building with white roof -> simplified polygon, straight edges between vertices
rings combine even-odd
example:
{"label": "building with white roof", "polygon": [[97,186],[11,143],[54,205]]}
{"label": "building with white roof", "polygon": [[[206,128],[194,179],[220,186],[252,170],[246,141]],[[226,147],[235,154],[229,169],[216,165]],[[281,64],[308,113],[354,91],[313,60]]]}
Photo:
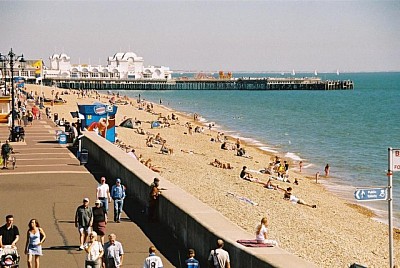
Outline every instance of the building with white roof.
{"label": "building with white roof", "polygon": [[108,57],[106,66],[99,65],[77,64],[71,64],[69,56],[65,53],[59,54],[53,54],[50,58],[50,67],[43,70],[44,78],[85,78],[94,79],[98,78],[107,79],[134,80],[171,79],[172,73],[168,67],[160,66],[152,66],[144,67],[144,62],[143,58],[138,56],[132,52],[127,52],[125,53],[116,53],[114,56]]}

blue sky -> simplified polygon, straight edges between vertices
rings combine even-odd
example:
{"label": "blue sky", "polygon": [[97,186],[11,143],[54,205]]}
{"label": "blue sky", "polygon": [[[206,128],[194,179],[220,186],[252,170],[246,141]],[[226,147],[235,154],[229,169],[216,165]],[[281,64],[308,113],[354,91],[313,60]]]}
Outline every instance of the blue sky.
{"label": "blue sky", "polygon": [[332,72],[338,69],[342,71],[400,71],[400,1],[300,1],[42,1],[0,1],[1,25],[0,52],[4,54],[12,48],[17,53],[23,53],[27,59],[43,58],[48,64],[48,57],[55,53],[68,53],[73,63],[105,64],[107,57],[119,52],[132,51],[143,57],[146,65],[164,65],[176,70],[213,71],[292,71],[307,71]]}

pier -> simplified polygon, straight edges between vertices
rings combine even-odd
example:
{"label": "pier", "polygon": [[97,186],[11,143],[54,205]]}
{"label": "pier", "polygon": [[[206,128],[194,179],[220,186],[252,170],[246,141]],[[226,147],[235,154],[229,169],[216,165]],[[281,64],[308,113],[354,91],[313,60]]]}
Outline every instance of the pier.
{"label": "pier", "polygon": [[136,80],[130,79],[124,80],[120,79],[100,78],[48,78],[44,79],[44,84],[50,86],[55,85],[58,87],[67,89],[118,90],[350,90],[354,89],[354,83],[350,80],[322,80],[316,77],[310,78],[250,78],[222,79],[144,79]]}

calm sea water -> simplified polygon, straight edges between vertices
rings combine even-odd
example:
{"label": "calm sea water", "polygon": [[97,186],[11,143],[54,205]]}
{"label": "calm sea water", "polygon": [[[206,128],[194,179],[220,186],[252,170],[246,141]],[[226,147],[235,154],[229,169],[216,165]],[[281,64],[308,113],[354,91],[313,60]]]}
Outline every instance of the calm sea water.
{"label": "calm sea water", "polygon": [[[400,148],[400,73],[350,73],[348,74],[318,74],[322,79],[351,80],[355,81],[355,89],[350,91],[149,91],[120,91],[121,94],[136,97],[140,94],[142,98],[156,102],[162,99],[164,105],[186,113],[198,113],[208,122],[212,122],[228,134],[242,137],[266,150],[275,151],[296,161],[304,161],[307,173],[312,174],[319,170],[322,175],[324,167],[328,162],[331,167],[331,178],[327,183],[328,189],[354,202],[355,187],[379,187],[387,185],[388,147]],[[395,224],[399,227],[400,211],[400,172],[393,175]],[[375,201],[361,203],[375,209],[382,221],[387,220],[387,201]],[[277,77],[281,74],[234,74],[235,77]],[[312,74],[297,74],[296,77],[314,76]]]}

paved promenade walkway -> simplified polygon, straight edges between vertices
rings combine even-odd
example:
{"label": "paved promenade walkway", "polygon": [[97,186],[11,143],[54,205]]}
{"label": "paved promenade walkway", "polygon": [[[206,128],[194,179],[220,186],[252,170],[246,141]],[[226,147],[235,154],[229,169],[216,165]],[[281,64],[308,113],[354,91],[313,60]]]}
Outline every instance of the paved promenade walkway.
{"label": "paved promenade walkway", "polygon": [[[13,214],[15,223],[21,232],[20,240],[17,244],[21,257],[21,267],[26,267],[26,257],[24,251],[28,223],[31,218],[36,218],[47,234],[47,239],[44,244],[44,254],[41,258],[41,267],[51,268],[56,267],[84,267],[85,252],[77,251],[79,244],[79,236],[74,224],[75,209],[82,204],[83,197],[90,197],[90,206],[94,206],[96,188],[98,179],[104,175],[104,170],[92,163],[86,167],[81,164],[65,145],[58,144],[55,140],[55,130],[60,129],[47,119],[41,120],[34,120],[33,126],[26,126],[26,142],[11,143],[15,153],[16,161],[16,169],[0,169],[0,224],[4,225],[6,214]],[[123,215],[122,223],[109,222],[107,226],[107,233],[115,232],[118,241],[122,242],[125,252],[124,267],[142,267],[149,246],[153,244],[169,258],[161,256],[165,267],[179,267],[180,258],[185,258],[176,244],[161,227],[148,225],[140,207],[134,204],[132,200],[127,199],[130,208]],[[3,143],[9,134],[8,126],[0,126],[0,139]],[[112,220],[113,210],[110,208],[110,215]]]}

